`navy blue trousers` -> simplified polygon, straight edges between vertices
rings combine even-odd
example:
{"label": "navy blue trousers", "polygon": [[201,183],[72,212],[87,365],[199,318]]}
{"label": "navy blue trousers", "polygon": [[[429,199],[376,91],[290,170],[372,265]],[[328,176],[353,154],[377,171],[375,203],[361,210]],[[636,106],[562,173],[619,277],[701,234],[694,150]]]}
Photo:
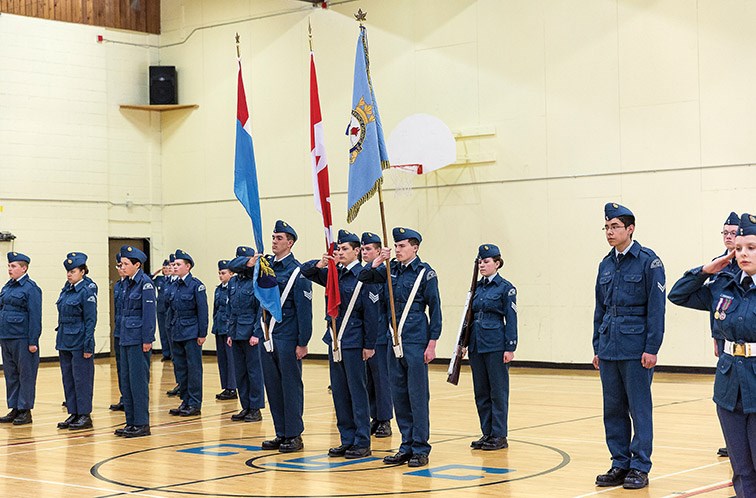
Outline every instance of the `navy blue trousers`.
{"label": "navy blue trousers", "polygon": [[228,336],[225,334],[218,334],[216,337],[216,345],[217,359],[219,371],[221,388],[226,389],[235,390],[237,387],[234,365],[233,346],[228,346],[227,341]]}
{"label": "navy blue trousers", "polygon": [[201,408],[203,389],[202,383],[203,379],[202,348],[197,342],[197,338],[184,341],[174,341],[171,348],[172,352],[174,367],[179,387],[179,396],[185,406],[195,408]]}
{"label": "navy blue trousers", "polygon": [[729,454],[729,458],[733,471],[733,486],[738,497],[756,497],[756,413],[744,414],[740,396],[733,412],[728,411],[717,405],[717,412],[724,435]]}
{"label": "navy blue trousers", "polygon": [[94,356],[87,358],[83,358],[83,351],[67,351],[61,350],[59,353],[60,365],[67,411],[70,414],[86,415],[92,413],[92,405],[94,374]]}
{"label": "navy blue trousers", "polygon": [[329,345],[329,366],[332,394],[341,444],[361,448],[370,448],[370,425],[368,395],[366,384],[366,367],[362,357],[362,349],[341,349],[342,359],[339,363],[333,361],[332,347]]}
{"label": "navy blue trousers", "polygon": [[424,361],[424,353],[426,346],[421,344],[404,344],[403,345],[404,358],[397,359],[393,353],[389,354],[391,389],[397,423],[402,436],[400,452],[429,455],[432,446],[428,443],[429,437],[429,398],[428,368]]}
{"label": "navy blue trousers", "polygon": [[304,397],[304,392],[302,380],[302,362],[296,358],[296,341],[278,340],[274,339],[274,350],[271,354],[266,351],[261,351],[261,356],[264,376],[265,390],[267,394],[269,406],[273,419],[276,436],[290,438],[300,436],[304,429],[303,419]]}
{"label": "navy blue trousers", "polygon": [[475,398],[482,434],[497,437],[508,437],[509,365],[503,362],[504,350],[493,352],[485,353],[469,352],[469,360],[472,371]]}
{"label": "navy blue trousers", "polygon": [[149,391],[150,361],[151,351],[142,352],[142,344],[130,346],[120,346],[122,365],[120,377],[121,381],[122,393],[127,425],[141,426],[149,425]]}
{"label": "navy blue trousers", "polygon": [[157,312],[157,321],[161,346],[162,354],[163,358],[168,358],[172,356],[172,346],[171,341],[168,334],[168,328],[166,322],[166,313]]}
{"label": "navy blue trousers", "polygon": [[367,361],[367,386],[370,408],[370,417],[375,420],[382,421],[387,421],[393,419],[393,406],[391,398],[391,391],[388,366],[388,355],[393,353],[390,344],[376,344],[374,356]]}
{"label": "navy blue trousers", "polygon": [[238,391],[238,395],[242,408],[254,410],[264,408],[264,391],[263,374],[260,355],[261,343],[255,346],[251,346],[248,339],[243,340],[234,340],[232,354],[236,379],[236,384]]}
{"label": "navy blue trousers", "polygon": [[120,340],[118,336],[114,336],[113,340],[113,344],[115,356],[116,364],[117,382],[119,393],[119,399],[118,403],[123,405],[123,391],[121,383],[121,372],[122,368],[121,353]]}
{"label": "navy blue trousers", "polygon": [[651,386],[653,375],[653,369],[645,369],[639,359],[615,361],[600,360],[600,373],[603,394],[605,434],[608,448],[612,457],[612,467],[636,469],[648,473],[652,465],[650,458],[652,453],[653,431]]}
{"label": "navy blue trousers", "polygon": [[34,353],[29,352],[28,339],[1,339],[0,343],[6,387],[6,396],[8,408],[12,409],[25,410],[33,409],[36,395],[36,382],[39,363],[39,349]]}

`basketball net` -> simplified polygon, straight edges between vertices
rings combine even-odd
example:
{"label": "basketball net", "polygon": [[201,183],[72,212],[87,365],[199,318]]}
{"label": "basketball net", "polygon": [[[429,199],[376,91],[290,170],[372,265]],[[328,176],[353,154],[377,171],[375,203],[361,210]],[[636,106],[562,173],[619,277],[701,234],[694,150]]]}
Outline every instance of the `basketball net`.
{"label": "basketball net", "polygon": [[391,165],[387,173],[390,178],[394,191],[395,197],[400,198],[411,197],[415,176],[423,174],[423,169],[422,164],[402,164],[400,165]]}

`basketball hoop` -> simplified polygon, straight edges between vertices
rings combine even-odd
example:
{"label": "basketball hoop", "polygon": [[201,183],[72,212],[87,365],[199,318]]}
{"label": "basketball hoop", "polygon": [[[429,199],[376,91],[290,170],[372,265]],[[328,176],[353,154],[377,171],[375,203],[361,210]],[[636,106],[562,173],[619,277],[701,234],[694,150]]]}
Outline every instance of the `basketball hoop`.
{"label": "basketball hoop", "polygon": [[414,176],[423,174],[423,168],[422,164],[401,164],[399,165],[391,165],[389,170],[390,174],[391,183],[394,189],[395,197],[407,197],[411,196],[412,190],[414,183]]}

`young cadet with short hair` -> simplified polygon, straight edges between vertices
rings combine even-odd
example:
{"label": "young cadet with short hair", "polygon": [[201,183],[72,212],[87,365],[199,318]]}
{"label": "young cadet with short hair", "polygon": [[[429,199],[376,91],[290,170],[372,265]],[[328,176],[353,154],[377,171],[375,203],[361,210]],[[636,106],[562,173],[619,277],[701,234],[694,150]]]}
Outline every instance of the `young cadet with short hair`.
{"label": "young cadet with short hair", "polygon": [[218,274],[220,283],[216,288],[214,293],[212,333],[216,335],[216,352],[222,392],[215,395],[217,400],[230,400],[237,399],[233,352],[232,346],[227,344],[228,336],[228,312],[229,290],[228,284],[234,273],[228,269],[229,260],[219,260],[218,265]]}
{"label": "young cadet with short hair", "polygon": [[94,376],[94,334],[97,318],[97,299],[95,293],[96,287],[91,287],[84,279],[87,269],[87,256],[82,253],[70,253],[64,261],[64,266],[67,272],[67,282],[64,286],[56,303],[58,314],[56,345],[59,355],[66,405],[69,416],[66,420],[57,424],[57,428],[74,430],[91,428],[93,424],[91,418]]}
{"label": "young cadet with short hair", "polygon": [[[408,463],[411,467],[427,466],[431,446],[429,442],[429,400],[428,365],[436,356],[435,348],[442,329],[441,305],[436,274],[429,264],[421,261],[417,255],[422,238],[418,232],[409,228],[397,227],[392,230],[396,257],[390,264],[398,332],[404,356],[397,358],[395,353],[389,355],[391,386],[397,423],[403,438],[398,453],[383,458],[386,464]],[[360,281],[372,283],[382,283],[387,281],[384,263],[390,259],[390,249],[384,248],[379,256],[360,275]]]}
{"label": "young cadet with short hair", "polygon": [[[345,230],[339,230],[337,242],[339,246],[338,261],[340,266],[338,280],[340,295],[339,311],[334,323],[330,316],[326,315],[327,329],[322,341],[329,345],[329,370],[334,404],[341,444],[328,450],[329,457],[362,458],[371,455],[369,404],[366,383],[366,361],[373,356],[381,306],[381,287],[376,284],[364,284],[357,279],[363,268],[359,261],[360,249],[360,240],[357,235]],[[311,260],[302,265],[301,272],[304,277],[324,287],[328,281],[328,261],[335,258],[325,253],[320,260]]]}
{"label": "young cadet with short hair", "polygon": [[114,430],[115,435],[130,438],[150,435],[149,416],[149,382],[151,349],[155,334],[156,322],[156,298],[154,285],[151,279],[143,270],[143,266],[147,259],[147,255],[136,247],[125,245],[120,249],[122,269],[127,278],[125,283],[120,333],[120,342],[122,365],[120,377],[126,421],[125,427]]}
{"label": "young cadet with short hair", "polygon": [[593,345],[594,353],[593,366],[600,371],[604,404],[604,421],[606,441],[612,458],[612,466],[608,472],[597,476],[596,486],[622,486],[627,489],[639,489],[648,486],[653,437],[651,384],[659,350],[663,340],[665,309],[665,274],[662,262],[652,250],[642,246],[632,238],[635,228],[635,217],[629,209],[616,203],[606,203],[604,210],[606,240],[613,249],[600,263],[596,282]]}
{"label": "young cadet with short hair", "polygon": [[302,380],[302,360],[308,352],[307,346],[312,334],[312,283],[300,274],[300,265],[291,251],[297,239],[296,231],[286,222],[278,219],[274,228],[271,248],[273,255],[265,257],[275,273],[281,295],[282,319],[280,323],[274,321],[270,315],[260,310],[256,334],[264,341],[269,334],[273,347],[271,352],[267,348],[261,352],[265,386],[276,435],[274,439],[263,441],[262,448],[266,450],[277,449],[281,452],[301,451],[304,447],[301,435],[304,429],[303,419],[304,391]]}
{"label": "young cadet with short hair", "polygon": [[[171,253],[169,256],[170,275],[166,280],[163,291],[166,309],[165,316],[165,320],[167,332],[167,339],[171,346],[172,347],[173,338],[170,324],[173,323],[172,312],[170,305],[170,301],[175,290],[178,281],[178,277],[176,274],[176,266],[177,266],[175,254]],[[177,384],[170,390],[165,393],[170,397],[179,395],[180,387],[178,380],[178,375],[175,363],[174,362],[173,367],[174,376]]]}
{"label": "young cadet with short hair", "polygon": [[39,339],[42,327],[42,291],[28,275],[29,257],[16,251],[7,253],[9,280],[0,291],[0,341],[9,413],[0,418],[0,423],[11,423],[15,425],[24,425],[32,422],[31,410],[34,406],[36,390],[36,382],[39,363]]}
{"label": "young cadet with short hair", "polygon": [[[380,286],[381,306],[381,312],[378,316],[376,339],[375,354],[367,360],[367,386],[370,405],[371,427],[371,434],[378,438],[384,438],[392,436],[391,421],[393,414],[393,408],[388,367],[389,354],[393,354],[391,350],[389,337],[390,335],[387,321],[389,314],[387,285],[383,284],[375,284]],[[361,239],[361,254],[364,265],[370,266],[373,260],[379,255],[382,245],[380,237],[376,234],[371,232],[363,232]]]}
{"label": "young cadet with short hair", "polygon": [[191,274],[194,264],[192,256],[178,248],[175,252],[175,272],[177,279],[170,297],[169,304],[171,311],[170,316],[172,321],[169,325],[173,341],[172,346],[173,361],[178,383],[180,387],[179,394],[182,401],[179,407],[169,410],[169,414],[187,417],[201,414],[203,386],[202,346],[206,340],[208,325],[208,309],[206,288],[202,282]]}

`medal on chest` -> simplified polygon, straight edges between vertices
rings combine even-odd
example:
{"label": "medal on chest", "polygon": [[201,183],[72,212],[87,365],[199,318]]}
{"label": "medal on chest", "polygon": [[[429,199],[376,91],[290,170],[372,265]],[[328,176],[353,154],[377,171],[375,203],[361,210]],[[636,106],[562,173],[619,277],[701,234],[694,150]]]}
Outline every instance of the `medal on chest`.
{"label": "medal on chest", "polygon": [[716,310],[714,314],[714,318],[718,320],[723,320],[727,317],[727,312],[733,300],[733,298],[726,296],[721,296],[718,302]]}

